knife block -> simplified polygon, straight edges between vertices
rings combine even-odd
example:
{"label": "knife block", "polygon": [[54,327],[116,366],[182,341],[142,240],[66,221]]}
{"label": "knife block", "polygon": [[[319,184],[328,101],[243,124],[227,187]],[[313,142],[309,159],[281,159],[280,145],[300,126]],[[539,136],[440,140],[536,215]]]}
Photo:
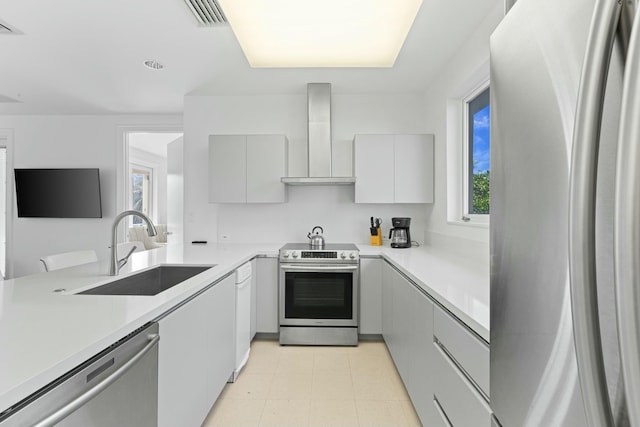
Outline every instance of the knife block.
{"label": "knife block", "polygon": [[378,227],[377,230],[377,235],[374,235],[370,236],[370,245],[373,246],[382,246],[382,237],[381,228]]}

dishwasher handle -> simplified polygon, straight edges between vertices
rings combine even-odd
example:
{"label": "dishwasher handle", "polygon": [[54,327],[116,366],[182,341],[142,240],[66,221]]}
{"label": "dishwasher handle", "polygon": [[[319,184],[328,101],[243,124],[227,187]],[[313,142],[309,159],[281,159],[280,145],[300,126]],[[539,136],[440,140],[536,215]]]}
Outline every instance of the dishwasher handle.
{"label": "dishwasher handle", "polygon": [[129,370],[155,346],[156,346],[160,338],[159,334],[148,334],[149,341],[145,346],[114,372],[87,391],[62,407],[44,419],[34,425],[34,427],[49,427],[54,425],[70,415],[91,400],[125,374]]}

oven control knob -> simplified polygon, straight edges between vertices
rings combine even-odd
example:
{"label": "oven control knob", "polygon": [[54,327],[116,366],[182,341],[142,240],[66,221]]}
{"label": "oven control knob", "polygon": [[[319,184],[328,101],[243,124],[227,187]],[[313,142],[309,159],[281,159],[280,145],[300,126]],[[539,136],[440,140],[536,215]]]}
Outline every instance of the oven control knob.
{"label": "oven control knob", "polygon": [[299,257],[298,256],[298,252],[297,251],[293,251],[292,253],[292,257],[295,258]]}
{"label": "oven control knob", "polygon": [[284,259],[285,258],[288,258],[290,255],[289,251],[285,251],[283,254]]}
{"label": "oven control knob", "polygon": [[340,255],[341,258],[344,259],[347,257],[346,253],[344,252],[343,251]]}
{"label": "oven control knob", "polygon": [[356,255],[355,252],[350,252],[349,256],[350,258],[351,259],[355,259]]}

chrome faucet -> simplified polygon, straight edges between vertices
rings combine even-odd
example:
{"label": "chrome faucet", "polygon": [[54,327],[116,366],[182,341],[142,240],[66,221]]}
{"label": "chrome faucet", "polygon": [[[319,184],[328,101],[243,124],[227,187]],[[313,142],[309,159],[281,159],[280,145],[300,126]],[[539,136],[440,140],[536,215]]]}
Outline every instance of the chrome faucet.
{"label": "chrome faucet", "polygon": [[120,268],[124,266],[127,262],[129,257],[135,249],[134,247],[124,258],[117,260],[117,226],[122,219],[128,216],[137,216],[146,222],[148,235],[152,237],[157,235],[157,231],[151,219],[141,212],[133,210],[128,210],[121,213],[115,217],[112,227],[112,235],[110,251],[110,259],[109,276],[116,276],[119,272]]}

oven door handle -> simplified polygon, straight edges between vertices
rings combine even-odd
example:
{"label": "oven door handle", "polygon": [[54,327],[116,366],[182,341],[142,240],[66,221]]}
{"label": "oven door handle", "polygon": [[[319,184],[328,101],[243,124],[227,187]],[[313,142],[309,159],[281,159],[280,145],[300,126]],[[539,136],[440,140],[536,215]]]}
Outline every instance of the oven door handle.
{"label": "oven door handle", "polygon": [[281,269],[286,270],[294,270],[317,271],[329,271],[348,270],[352,271],[354,270],[358,270],[358,265],[337,265],[333,266],[323,265],[285,265],[287,266],[281,265]]}

